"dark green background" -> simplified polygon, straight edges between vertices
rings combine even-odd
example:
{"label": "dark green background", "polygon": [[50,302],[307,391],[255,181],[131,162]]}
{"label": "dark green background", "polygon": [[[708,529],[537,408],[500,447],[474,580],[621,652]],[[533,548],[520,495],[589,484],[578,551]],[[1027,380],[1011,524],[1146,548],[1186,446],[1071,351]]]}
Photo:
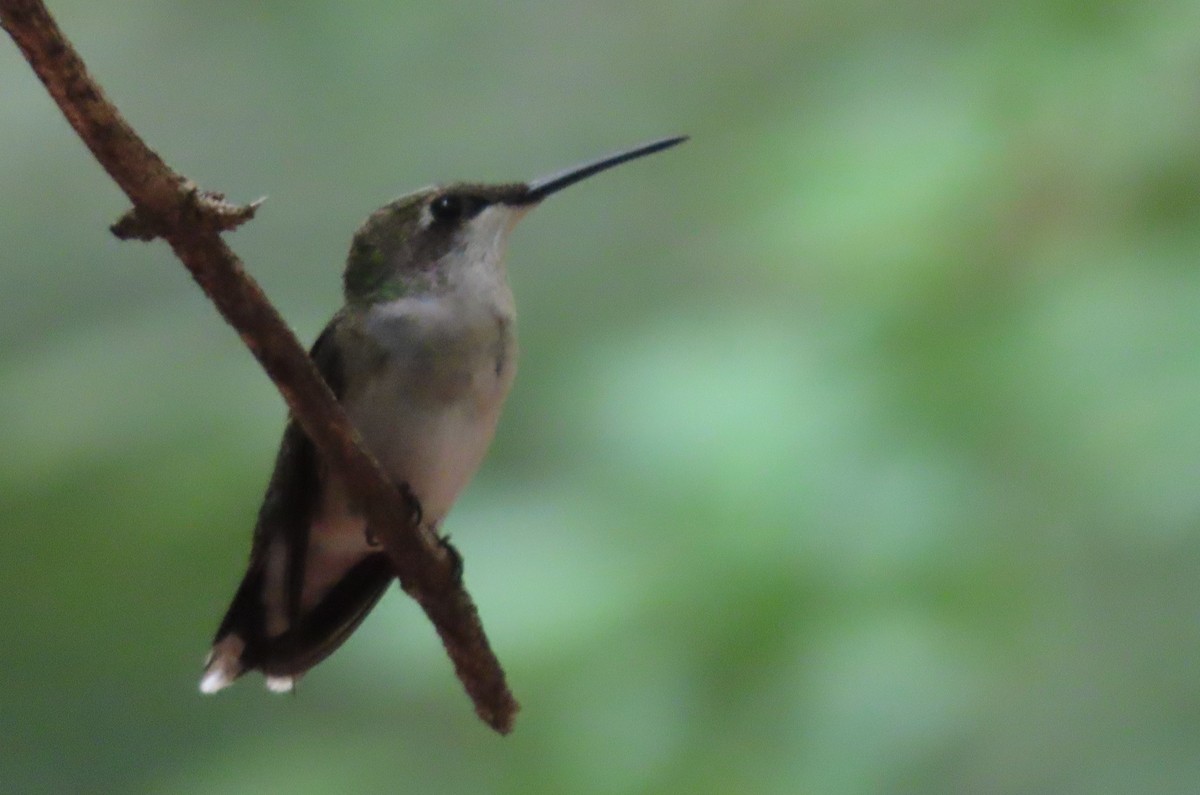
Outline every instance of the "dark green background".
{"label": "dark green background", "polygon": [[127,204],[73,135],[7,38],[0,47],[0,792],[259,793],[1186,793],[1200,782],[1200,355],[1200,5],[1193,2],[614,2],[572,3],[60,2],[50,3],[107,91],[172,166],[239,201],[270,195],[258,219],[229,238],[306,343],[338,305],[340,267],[352,230],[369,211],[398,194],[441,179],[523,179],[662,134],[691,133],[691,143],[571,189],[534,213],[515,234],[509,260],[522,320],[523,365],[490,458],[446,524],[466,559],[466,577],[524,708],[512,737],[498,738],[475,719],[432,632],[412,602],[393,592],[343,650],[307,677],[294,698],[272,697],[255,676],[213,699],[195,692],[206,644],[238,580],[285,412],[272,386],[163,245],[120,244],[105,231]]}

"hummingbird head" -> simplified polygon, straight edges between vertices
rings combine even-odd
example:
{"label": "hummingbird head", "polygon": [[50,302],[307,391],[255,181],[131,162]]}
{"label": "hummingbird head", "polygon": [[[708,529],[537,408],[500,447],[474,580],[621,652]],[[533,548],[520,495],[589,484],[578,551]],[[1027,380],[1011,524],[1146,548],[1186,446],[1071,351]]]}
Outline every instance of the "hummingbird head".
{"label": "hummingbird head", "polygon": [[394,200],[372,214],[355,234],[344,275],[344,292],[348,303],[371,303],[390,300],[412,293],[434,291],[455,279],[457,271],[470,267],[500,267],[508,235],[526,212],[557,191],[609,168],[681,143],[686,135],[658,140],[528,182],[497,184],[460,183],[423,189]]}

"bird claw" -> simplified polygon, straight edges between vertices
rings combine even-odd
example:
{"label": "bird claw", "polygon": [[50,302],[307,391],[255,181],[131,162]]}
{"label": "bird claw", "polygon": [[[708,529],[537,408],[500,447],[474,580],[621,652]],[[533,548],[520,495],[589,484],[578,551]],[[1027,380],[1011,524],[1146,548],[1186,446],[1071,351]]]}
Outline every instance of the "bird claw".
{"label": "bird claw", "polygon": [[[401,482],[398,487],[406,503],[412,509],[408,519],[412,527],[420,527],[423,521],[423,510],[419,500],[407,482]],[[374,548],[380,547],[381,543],[372,528],[368,526],[364,530],[365,540],[369,547]]]}
{"label": "bird claw", "polygon": [[420,501],[406,481],[399,485],[399,489],[407,502],[411,509],[409,520],[412,526],[419,527],[423,521],[423,510]]}
{"label": "bird claw", "polygon": [[464,562],[461,555],[451,542],[448,535],[438,537],[438,543],[450,559],[451,563],[451,576],[455,584],[461,584],[463,576],[464,566]]}

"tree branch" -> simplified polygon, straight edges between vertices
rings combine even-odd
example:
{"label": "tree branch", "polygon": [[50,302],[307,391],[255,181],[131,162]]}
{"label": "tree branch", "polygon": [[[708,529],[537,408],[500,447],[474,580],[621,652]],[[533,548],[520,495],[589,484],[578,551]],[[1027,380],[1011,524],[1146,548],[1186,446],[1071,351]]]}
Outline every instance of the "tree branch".
{"label": "tree branch", "polygon": [[204,192],[172,169],[138,136],[87,72],[86,67],[40,0],[0,0],[0,26],[12,37],[75,131],[134,205],[111,230],[121,239],[163,237],[225,318],[234,327],[280,391],[292,413],[315,444],[324,461],[356,492],[370,528],[389,554],[404,590],[419,603],[437,630],[479,717],[500,733],[509,732],[519,706],[508,689],[501,666],[491,650],[471,598],[462,585],[457,555],[413,521],[416,505],[392,483],[369,452],[299,342],[219,234],[250,220],[261,201],[243,206],[227,204],[221,195]]}

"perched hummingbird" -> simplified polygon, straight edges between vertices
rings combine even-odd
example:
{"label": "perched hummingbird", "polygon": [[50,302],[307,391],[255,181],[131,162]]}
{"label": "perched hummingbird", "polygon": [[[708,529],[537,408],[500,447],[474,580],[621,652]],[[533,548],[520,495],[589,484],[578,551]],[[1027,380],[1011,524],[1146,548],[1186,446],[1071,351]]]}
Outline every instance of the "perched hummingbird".
{"label": "perched hummingbird", "polygon": [[[508,235],[520,219],[546,197],[593,174],[681,143],[686,136],[652,142],[530,182],[490,185],[466,183],[424,189],[395,200],[372,214],[354,236],[343,277],[345,304],[317,338],[310,355],[365,442],[395,482],[408,488],[420,504],[422,521],[435,531],[484,457],[514,375],[516,362],[515,310],[503,260]],[[372,538],[347,486],[326,468],[299,423],[289,419],[256,525],[248,569],[216,634],[199,687],[203,693],[219,692],[247,670],[262,670],[270,691],[289,692],[298,678],[338,648],[374,606],[395,576],[388,557]]]}

